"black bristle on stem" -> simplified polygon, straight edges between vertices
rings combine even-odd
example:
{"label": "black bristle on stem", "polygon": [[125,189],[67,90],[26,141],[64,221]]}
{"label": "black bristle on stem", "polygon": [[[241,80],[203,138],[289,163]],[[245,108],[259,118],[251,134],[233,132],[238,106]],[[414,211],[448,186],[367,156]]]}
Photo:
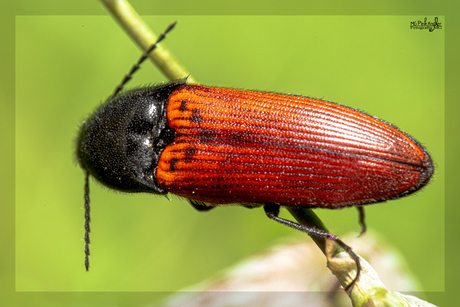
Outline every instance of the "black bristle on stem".
{"label": "black bristle on stem", "polygon": [[167,27],[163,33],[159,35],[155,43],[150,46],[145,53],[143,53],[139,59],[136,64],[134,64],[129,72],[124,78],[121,83],[117,86],[114,92],[111,97],[113,98],[114,97],[122,91],[124,86],[128,83],[134,73],[139,69],[141,64],[148,58],[148,56],[156,47],[163,39],[165,39],[167,33],[171,31],[173,29],[177,22],[174,22]]}

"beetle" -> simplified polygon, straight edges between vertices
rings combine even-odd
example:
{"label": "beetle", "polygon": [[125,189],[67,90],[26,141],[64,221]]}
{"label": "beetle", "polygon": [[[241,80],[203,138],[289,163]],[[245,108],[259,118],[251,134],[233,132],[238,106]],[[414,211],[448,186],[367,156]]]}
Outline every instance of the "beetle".
{"label": "beetle", "polygon": [[89,271],[90,217],[89,180],[90,175],[108,188],[127,193],[148,193],[163,195],[170,193],[186,198],[198,211],[206,211],[222,204],[236,204],[251,208],[263,207],[268,217],[276,221],[309,234],[334,240],[347,251],[357,264],[357,277],[346,287],[346,291],[356,282],[360,272],[359,258],[349,247],[334,235],[277,217],[280,207],[296,207],[336,209],[355,206],[362,210],[362,206],[402,197],[418,191],[428,183],[434,172],[433,162],[427,150],[416,140],[393,125],[356,109],[332,102],[301,96],[190,84],[184,80],[121,91],[147,56],[174,26],[175,22],[168,28],[139,60],[115,91],[80,127],[76,143],[76,157],[85,174],[85,268]]}

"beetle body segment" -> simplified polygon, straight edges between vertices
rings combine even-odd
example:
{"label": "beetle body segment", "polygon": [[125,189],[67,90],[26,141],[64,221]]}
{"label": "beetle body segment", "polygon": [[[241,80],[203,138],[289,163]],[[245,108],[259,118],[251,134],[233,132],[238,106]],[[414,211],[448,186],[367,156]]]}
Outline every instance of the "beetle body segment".
{"label": "beetle body segment", "polygon": [[272,202],[284,206],[298,206],[335,208],[379,202],[407,195],[423,187],[431,178],[433,171],[432,161],[426,150],[416,141],[392,125],[357,110],[334,103],[306,97],[194,85],[181,85],[170,95],[166,110],[168,127],[176,132],[174,141],[165,147],[158,161],[156,178],[161,189],[177,195],[214,204],[248,203],[252,204]]}
{"label": "beetle body segment", "polygon": [[159,187],[153,175],[161,153],[165,146],[173,140],[175,134],[167,127],[166,118],[166,103],[172,93],[181,83],[170,83],[161,86],[140,88],[131,90],[119,95],[114,98],[110,97],[81,125],[76,144],[76,157],[81,167],[90,175],[109,188],[123,192],[144,192],[162,194],[167,193]]}

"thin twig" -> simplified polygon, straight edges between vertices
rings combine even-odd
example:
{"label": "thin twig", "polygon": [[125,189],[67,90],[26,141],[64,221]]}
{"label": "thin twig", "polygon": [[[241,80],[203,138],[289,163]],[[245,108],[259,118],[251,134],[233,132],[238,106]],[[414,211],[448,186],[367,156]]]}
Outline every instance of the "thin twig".
{"label": "thin twig", "polygon": [[[124,0],[100,0],[120,25],[144,52],[157,40],[157,36],[152,31],[145,23],[131,6],[128,1]],[[187,83],[198,83],[191,75],[174,57],[168,49],[160,44],[155,51],[148,55],[150,58],[171,81],[174,81],[187,78]]]}

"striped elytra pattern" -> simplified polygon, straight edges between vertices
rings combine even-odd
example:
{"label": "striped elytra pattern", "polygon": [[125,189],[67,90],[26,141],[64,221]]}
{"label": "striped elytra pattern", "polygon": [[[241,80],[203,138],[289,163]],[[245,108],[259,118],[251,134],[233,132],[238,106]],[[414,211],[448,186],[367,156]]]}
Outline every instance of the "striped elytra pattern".
{"label": "striped elytra pattern", "polygon": [[433,171],[432,161],[426,150],[416,141],[392,125],[357,110],[334,103],[306,97],[194,85],[183,85],[170,96],[167,106],[167,118],[169,126],[176,131],[176,138],[161,154],[156,175],[160,186],[170,193],[214,204],[245,203],[276,203],[282,206],[300,206],[334,208],[373,203],[399,197],[413,192],[424,186],[429,180]]}

